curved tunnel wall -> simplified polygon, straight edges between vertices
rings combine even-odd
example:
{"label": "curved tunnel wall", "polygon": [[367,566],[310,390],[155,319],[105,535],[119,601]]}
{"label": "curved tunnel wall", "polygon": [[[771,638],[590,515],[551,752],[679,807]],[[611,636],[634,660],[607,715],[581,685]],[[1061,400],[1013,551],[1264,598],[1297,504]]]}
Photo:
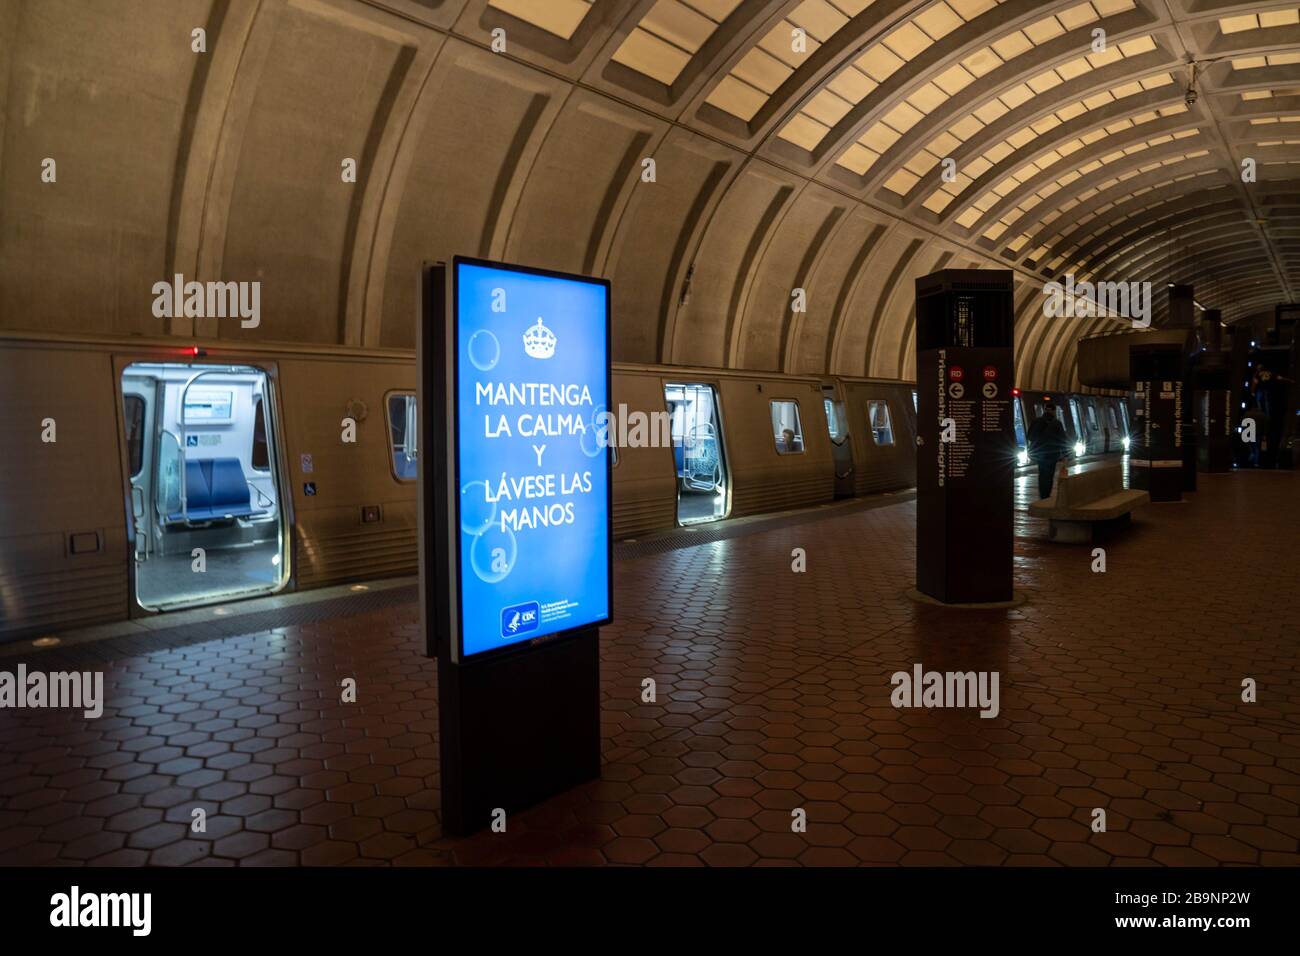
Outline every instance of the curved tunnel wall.
{"label": "curved tunnel wall", "polygon": [[[1044,318],[1039,273],[944,231],[912,210],[888,208],[845,185],[844,170],[786,160],[789,143],[765,143],[752,125],[729,136],[695,122],[712,79],[793,3],[745,0],[672,87],[668,104],[632,95],[608,80],[612,55],[653,4],[596,0],[569,42],[527,26],[481,0],[145,0],[129,4],[49,0],[11,0],[0,10],[0,326],[55,331],[227,336],[278,341],[412,347],[419,263],[469,254],[610,277],[615,291],[615,360],[906,378],[914,376],[912,280],[941,267],[1016,269],[1018,379],[1035,387],[1076,388],[1074,342],[1108,320]],[[219,319],[154,318],[151,286],[178,273],[187,279],[261,282],[262,325],[253,330]],[[822,62],[788,82],[791,107],[834,72]],[[994,11],[1002,21],[1068,5],[1008,3]],[[881,2],[879,16],[905,17],[927,3]],[[505,23],[508,52],[491,51],[492,30]],[[57,181],[40,180],[45,159],[57,161]],[[806,312],[791,310],[795,288],[806,290]],[[342,180],[343,161],[356,161],[355,183]],[[196,27],[206,33],[206,52],[191,49]]]}

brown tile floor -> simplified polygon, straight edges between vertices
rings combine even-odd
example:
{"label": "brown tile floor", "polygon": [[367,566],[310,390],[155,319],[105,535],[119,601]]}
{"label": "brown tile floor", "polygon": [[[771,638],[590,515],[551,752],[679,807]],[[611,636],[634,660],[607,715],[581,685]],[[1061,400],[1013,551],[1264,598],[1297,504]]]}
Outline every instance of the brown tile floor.
{"label": "brown tile floor", "polygon": [[[62,712],[0,711],[0,864],[742,864],[1300,864],[1299,602],[1300,474],[1251,473],[1206,478],[1188,503],[1146,507],[1131,533],[1107,543],[1107,573],[1092,574],[1089,548],[1046,545],[1041,524],[1020,514],[1016,577],[1030,601],[1011,612],[961,612],[911,603],[915,505],[812,517],[805,523],[617,564],[617,622],[602,634],[604,777],[510,820],[507,833],[452,841],[440,835],[435,663],[422,658],[414,605],[117,659],[106,673],[111,705],[96,722]],[[1001,673],[1001,714],[989,720],[970,710],[894,710],[889,676],[918,662],[937,670],[995,669]],[[358,703],[337,703],[344,677],[358,679]],[[1095,806],[1108,811],[1108,833],[1094,834],[1088,826]],[[644,677],[658,681],[658,704],[639,702]],[[206,835],[187,830],[196,806],[208,812]],[[808,572],[792,574],[790,551],[806,548]],[[1245,677],[1258,682],[1259,703],[1240,702]],[[807,833],[791,833],[793,808],[807,811]]]}

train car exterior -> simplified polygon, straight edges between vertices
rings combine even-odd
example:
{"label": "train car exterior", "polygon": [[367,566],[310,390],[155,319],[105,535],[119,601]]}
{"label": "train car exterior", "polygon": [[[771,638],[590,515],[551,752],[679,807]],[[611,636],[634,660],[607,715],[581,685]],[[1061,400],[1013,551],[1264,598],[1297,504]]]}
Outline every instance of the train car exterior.
{"label": "train car exterior", "polygon": [[843,421],[844,439],[852,451],[852,495],[860,496],[911,487],[916,484],[916,466],[917,408],[915,387],[912,383],[881,379],[838,377],[834,380]]}
{"label": "train car exterior", "polygon": [[1056,405],[1058,418],[1064,427],[1071,451],[1076,458],[1127,452],[1129,445],[1130,421],[1129,401],[1127,397],[1102,394],[1079,394],[1027,389],[1021,389],[1016,410],[1016,435],[1019,448],[1019,465],[1029,465],[1026,450],[1026,433],[1030,424],[1041,415],[1048,401]]}
{"label": "train car exterior", "polygon": [[390,409],[401,410],[415,390],[416,371],[411,352],[263,346],[248,350],[217,341],[181,347],[174,342],[64,338],[6,333],[0,336],[0,393],[7,409],[0,430],[9,451],[0,473],[0,640],[67,627],[143,616],[172,608],[416,571],[417,532],[414,470],[394,467],[394,439],[407,422],[390,423]]}
{"label": "train car exterior", "polygon": [[[411,351],[264,345],[238,347],[225,340],[194,343],[4,333],[0,335],[0,394],[7,410],[0,432],[10,453],[0,465],[0,641],[87,624],[121,620],[247,597],[413,573],[418,569],[416,367]],[[614,457],[614,533],[619,540],[724,519],[817,505],[834,500],[915,486],[916,397],[913,383],[869,378],[793,376],[772,372],[616,364],[607,426]],[[1019,400],[1018,440],[1049,397],[1059,405],[1070,442],[1095,455],[1128,440],[1128,402],[1113,396],[1024,391]]]}
{"label": "train car exterior", "polygon": [[[614,537],[627,538],[659,530],[823,503],[834,497],[833,452],[818,379],[772,373],[615,364],[614,377],[615,478]],[[638,422],[655,441],[636,440]]]}
{"label": "train car exterior", "polygon": [[[184,346],[164,341],[5,333],[0,336],[0,393],[9,411],[0,430],[11,452],[0,471],[0,641],[88,624],[116,621],[247,597],[417,571],[416,371],[413,352],[199,342]],[[702,522],[824,503],[834,496],[833,446],[819,378],[656,366],[616,366],[610,427],[615,459],[615,532],[621,538]],[[640,442],[626,418],[645,415]]]}

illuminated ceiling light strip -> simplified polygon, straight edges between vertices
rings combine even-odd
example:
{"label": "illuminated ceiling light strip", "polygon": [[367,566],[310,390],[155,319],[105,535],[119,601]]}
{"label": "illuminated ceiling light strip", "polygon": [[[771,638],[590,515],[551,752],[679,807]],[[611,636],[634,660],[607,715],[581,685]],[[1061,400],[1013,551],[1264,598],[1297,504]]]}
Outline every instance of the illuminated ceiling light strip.
{"label": "illuminated ceiling light strip", "polygon": [[[972,183],[1003,159],[1056,128],[1086,113],[1144,91],[1174,83],[1172,76],[1166,72],[1127,83],[1084,100],[1059,108],[1008,136],[998,143],[987,148],[977,157],[964,163],[960,174],[951,182],[941,183],[922,204],[936,214],[941,212]],[[1158,117],[1160,107],[1128,119],[1115,121],[1105,129],[1109,132],[1116,132]],[[941,161],[934,151],[937,143],[942,150],[942,137],[937,137],[906,165],[911,170],[920,157],[925,157],[928,168]],[[1061,149],[1067,155],[1086,144],[1071,148],[1080,140],[1076,137],[1047,154],[1051,164],[1062,158]],[[1041,157],[1036,163],[1044,164]]]}
{"label": "illuminated ceiling light strip", "polygon": [[[1069,147],[1076,142],[1091,146],[1111,136],[1127,132],[1144,123],[1186,112],[1185,105],[1179,104],[1161,108],[1128,120],[1122,125],[1114,123],[1106,127],[1083,134],[1049,154],[1058,157],[1045,165],[1040,161],[1031,161],[1018,168],[977,199],[966,204],[963,209],[974,206],[985,211],[995,205],[999,199],[1014,191],[1019,185],[1051,167],[1062,163],[1077,149]],[[1168,134],[1119,149],[1087,164],[1077,171],[1096,169],[1093,164],[1105,165],[1125,155],[1129,155],[1184,137],[1180,134]],[[1067,184],[1059,178],[1053,182],[1059,188]]]}
{"label": "illuminated ceiling light strip", "polygon": [[[868,49],[832,79],[827,88],[848,105],[841,109],[837,103],[835,122],[884,82],[940,39],[1006,0],[940,0],[912,16]],[[825,107],[820,93],[807,104],[777,133],[780,137],[808,150],[814,149],[831,129],[824,119],[813,115]],[[945,92],[931,83],[907,98],[912,107],[926,113],[945,98]]]}
{"label": "illuminated ceiling light strip", "polygon": [[1221,35],[1230,35],[1255,30],[1295,25],[1300,24],[1300,8],[1293,8],[1259,13],[1252,13],[1221,18],[1218,22]]}
{"label": "illuminated ceiling light strip", "polygon": [[[1145,187],[1114,198],[1090,213],[1077,219],[1075,231],[1070,235],[1079,237],[1074,241],[1070,241],[1048,265],[1054,270],[1067,258],[1075,253],[1084,243],[1105,234],[1114,234],[1119,226],[1162,206],[1187,199],[1187,195],[1168,197],[1133,210],[1117,219],[1084,234],[1077,228],[1097,218],[1106,211],[1153,190],[1153,185]],[[1198,177],[1220,174],[1221,169],[1207,169],[1174,177],[1171,183],[1181,182]],[[1177,163],[1198,155],[1209,155],[1206,150],[1176,158]],[[1207,189],[1207,193],[1228,191],[1230,187],[1220,185]],[[1072,200],[1061,209],[1066,211],[1081,204],[1079,200]],[[1043,221],[1044,227],[1059,218],[1059,214]]]}
{"label": "illuminated ceiling light strip", "polygon": [[[1028,142],[1027,130],[1032,130],[1036,136],[1043,133],[1033,127],[1044,122],[1044,117],[988,149],[980,157],[966,163],[953,182],[938,184],[922,204],[936,214],[942,213],[952,201],[990,168],[1010,155],[1019,147],[1010,141],[1017,136]],[[964,142],[980,130],[1010,112],[1012,108],[1004,101],[1005,91],[990,98],[949,132]],[[1074,78],[1094,68],[1084,56],[1051,69],[1026,83],[1031,88],[1045,76],[1056,75],[1059,81],[1043,87],[1045,91],[1065,81],[1062,77]],[[1074,119],[1093,108],[1108,105],[1115,90],[1057,109],[1051,115],[1063,123]],[[1156,48],[1154,38],[1149,35],[1131,40],[1112,48],[1121,60],[1148,52]],[[1166,71],[1134,81],[1146,91],[1171,83],[1172,79]],[[1073,141],[1056,148],[1068,154],[1084,146]],[[943,138],[939,137],[928,145],[929,150]],[[1119,90],[1132,84],[1124,84]]]}
{"label": "illuminated ceiling light strip", "polygon": [[[1055,185],[1063,187],[1109,164],[1149,148],[1153,143],[1157,145],[1177,139],[1183,139],[1199,135],[1199,130],[1192,129],[1165,137],[1160,137],[1134,146],[1138,147],[1134,152],[1117,151],[1095,160],[1055,181]],[[984,210],[980,210],[978,201],[961,216],[956,221],[965,228],[972,228],[996,200]],[[1004,214],[1001,219],[982,233],[983,237],[995,241],[999,238],[1009,222],[1014,221],[1010,218],[1015,209]],[[1159,161],[1157,165],[1166,166],[1208,154],[1207,150],[1191,152]],[[1074,200],[1074,205],[1078,205],[1078,200]],[[989,195],[987,192],[981,201]],[[1071,207],[1063,206],[1063,210]]]}
{"label": "illuminated ceiling light strip", "polygon": [[[713,88],[706,100],[712,106],[747,122],[766,104],[772,94],[825,42],[872,4],[875,0],[805,0],[767,33]],[[805,49],[801,53],[794,50],[793,38],[795,29],[803,31]]]}
{"label": "illuminated ceiling light strip", "polygon": [[658,0],[613,54],[613,60],[666,86],[672,85],[693,57],[727,17],[739,6],[739,0]]}
{"label": "illuminated ceiling light strip", "polygon": [[1277,53],[1240,58],[1236,58],[1231,61],[1233,69],[1242,71],[1256,69],[1268,66],[1292,65],[1300,62],[1300,52],[1290,52],[1286,53]]}
{"label": "illuminated ceiling light strip", "polygon": [[[1071,30],[1134,8],[1132,0],[1083,3],[1008,34],[964,58],[960,63],[945,70],[911,96],[907,102],[925,115],[936,105],[978,79],[1053,38]],[[1102,54],[1091,54],[1056,69],[1063,72],[1051,80],[1044,79],[1051,71],[1004,91],[981,108],[954,124],[949,132],[962,141],[1039,93],[1083,73],[1145,50],[1126,53],[1120,48],[1136,41],[1129,41]],[[869,129],[836,162],[861,175],[907,131],[896,128],[887,115]],[[937,97],[927,92],[932,87],[944,94]],[[1147,36],[1151,48],[1155,48],[1154,40]],[[1010,96],[1010,104],[1000,100]]]}
{"label": "illuminated ceiling light strip", "polygon": [[488,5],[513,17],[567,40],[571,39],[591,9],[593,0],[546,0],[542,3],[535,0],[488,0]]}

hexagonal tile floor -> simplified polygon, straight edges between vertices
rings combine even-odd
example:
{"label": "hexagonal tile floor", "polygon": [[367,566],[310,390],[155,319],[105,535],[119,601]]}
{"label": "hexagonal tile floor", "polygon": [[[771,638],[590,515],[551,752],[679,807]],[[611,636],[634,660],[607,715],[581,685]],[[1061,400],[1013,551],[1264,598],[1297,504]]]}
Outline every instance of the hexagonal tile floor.
{"label": "hexagonal tile floor", "polygon": [[[105,667],[109,704],[97,721],[66,711],[0,711],[0,864],[191,865],[465,864],[804,865],[877,864],[1179,865],[1300,863],[1300,713],[1297,686],[1300,475],[1277,472],[1205,477],[1186,503],[1146,507],[1130,532],[1105,543],[1106,571],[1095,573],[1091,548],[1048,545],[1042,524],[1019,513],[1015,574],[1029,602],[1008,611],[960,611],[912,603],[915,504],[809,517],[807,521],[616,564],[616,622],[602,632],[603,778],[512,817],[505,833],[449,840],[439,830],[436,663],[423,658],[414,604],[152,651],[124,650]],[[998,672],[1001,709],[990,719],[971,709],[894,709],[890,676],[919,663],[927,670]],[[99,665],[105,643],[32,655],[26,664],[47,670]],[[339,703],[340,682],[356,678],[358,702]],[[807,572],[792,572],[793,548],[807,551]],[[642,680],[656,680],[656,703],[642,703]],[[1255,681],[1258,702],[1242,702],[1245,679]],[[1105,810],[1105,833],[1092,829],[1097,809]],[[1022,509],[1029,481],[1017,479]],[[202,809],[205,833],[190,826]]]}

